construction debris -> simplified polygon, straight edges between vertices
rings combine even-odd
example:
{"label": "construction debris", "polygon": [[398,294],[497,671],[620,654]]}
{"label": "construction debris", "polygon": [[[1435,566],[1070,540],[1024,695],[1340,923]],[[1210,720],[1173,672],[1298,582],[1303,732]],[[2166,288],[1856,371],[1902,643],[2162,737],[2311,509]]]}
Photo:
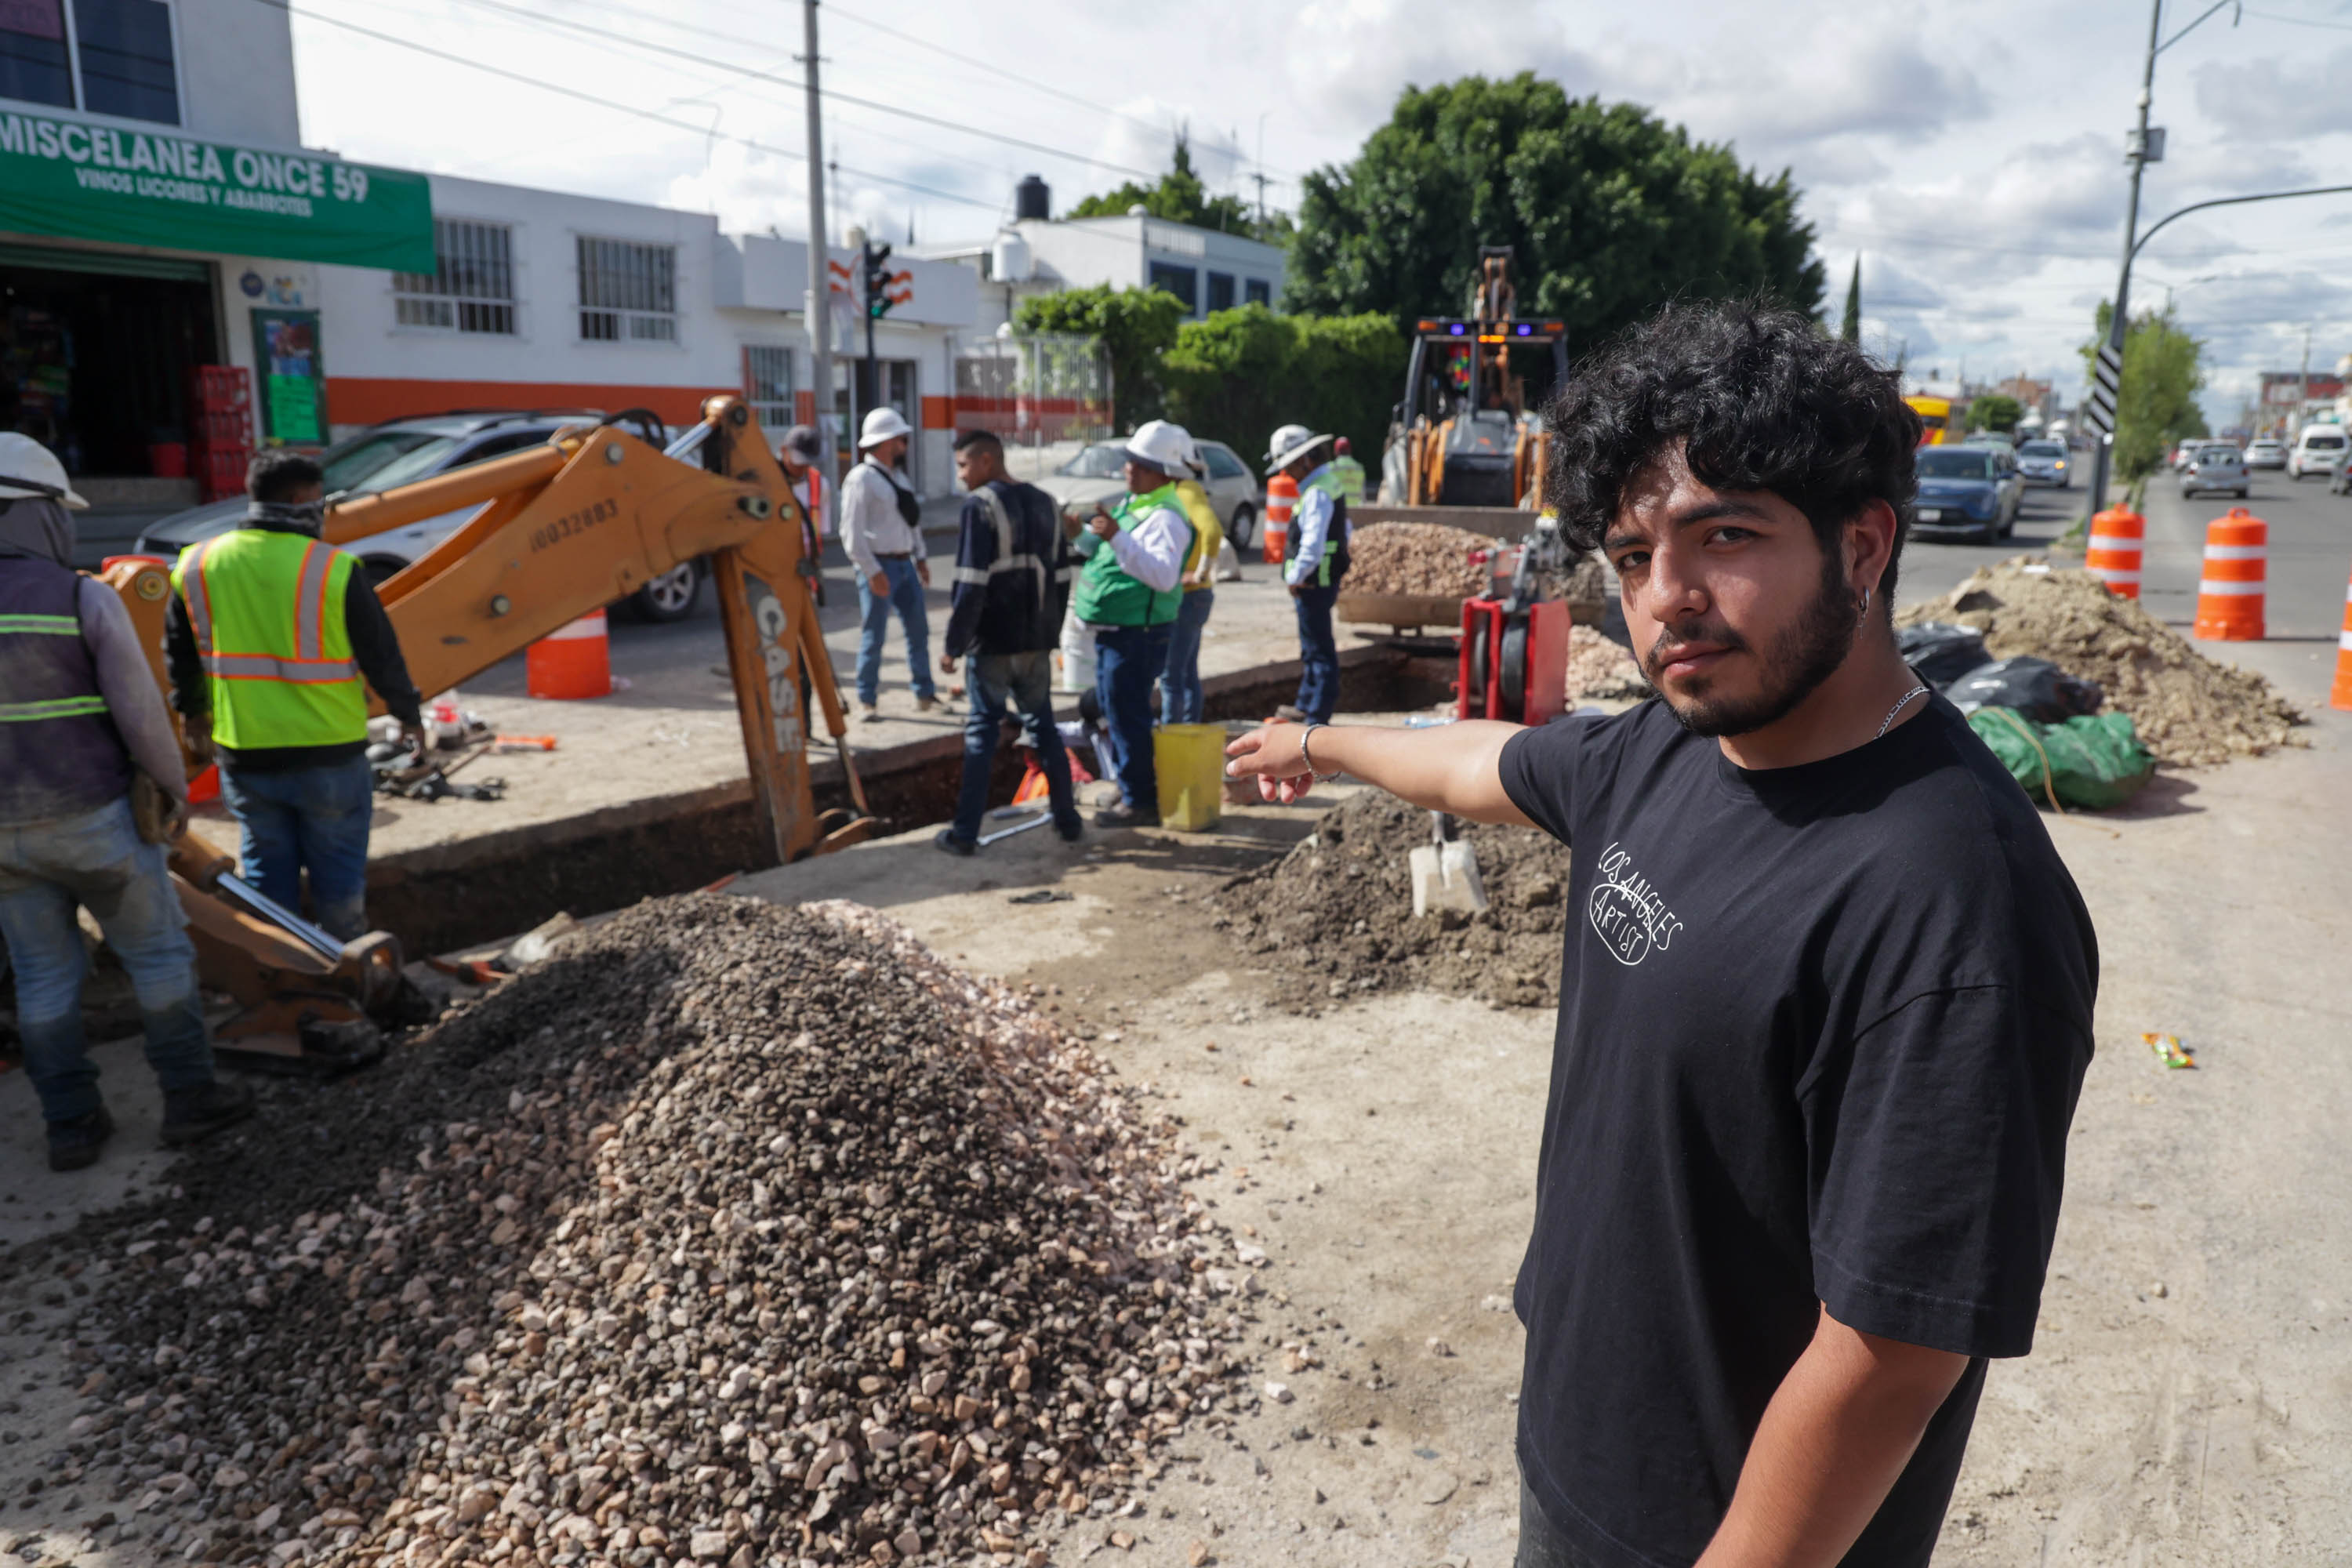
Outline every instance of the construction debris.
{"label": "construction debris", "polygon": [[1413,915],[1410,855],[1430,842],[1430,815],[1380,791],[1366,789],[1323,814],[1312,834],[1277,861],[1231,880],[1217,894],[1214,925],[1233,931],[1246,952],[1291,954],[1319,984],[1278,992],[1302,1007],[1333,996],[1420,988],[1476,995],[1505,1005],[1547,1006],[1556,1005],[1570,851],[1565,845],[1531,828],[1463,824],[1461,834],[1475,854],[1489,907],[1479,912],[1441,908],[1417,920]]}
{"label": "construction debris", "polygon": [[1899,625],[1938,620],[1978,631],[1994,659],[2028,654],[2100,686],[2110,707],[2134,719],[2140,741],[2163,763],[2208,765],[2301,742],[2292,731],[2305,718],[2259,675],[2210,659],[2133,600],[2113,595],[2085,572],[2052,566],[2041,558],[2026,554],[1978,571],[1948,595],[1908,606],[1896,616]]}
{"label": "construction debris", "polygon": [[1486,593],[1491,574],[1489,556],[1499,542],[1485,535],[1444,524],[1381,522],[1356,528],[1349,542],[1349,566],[1345,586],[1351,595],[1466,598]]}
{"label": "construction debris", "polygon": [[558,942],[551,957],[390,1059],[364,1092],[314,1100],[317,1125],[248,1134],[188,1171],[185,1189],[109,1237],[66,1353],[100,1371],[67,1447],[76,1475],[107,1476],[145,1514],[142,1559],[354,1564],[602,1562],[621,1564],[1044,1561],[1056,1531],[1111,1501],[1170,1434],[1242,1398],[1223,1347],[1257,1277],[1179,1189],[1167,1134],[1092,1056],[1005,987],[951,969],[888,920],[852,905],[791,909],[704,894],[649,902]]}
{"label": "construction debris", "polygon": [[1570,703],[1644,698],[1653,690],[1629,650],[1588,625],[1577,624],[1570,631],[1564,698]]}

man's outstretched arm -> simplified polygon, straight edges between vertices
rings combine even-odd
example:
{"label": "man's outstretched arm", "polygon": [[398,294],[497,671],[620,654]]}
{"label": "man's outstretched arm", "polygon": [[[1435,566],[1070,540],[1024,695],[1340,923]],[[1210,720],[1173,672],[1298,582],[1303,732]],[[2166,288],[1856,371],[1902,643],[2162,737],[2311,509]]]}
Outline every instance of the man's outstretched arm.
{"label": "man's outstretched arm", "polygon": [[1731,1506],[1696,1568],[1831,1568],[1841,1561],[1883,1503],[1934,1416],[1967,1369],[1969,1358],[1861,1332],[1837,1321],[1822,1309],[1814,1338],[1773,1394],[1744,1463]]}
{"label": "man's outstretched arm", "polygon": [[1535,826],[1510,798],[1501,781],[1500,760],[1504,745],[1525,727],[1495,721],[1466,721],[1426,729],[1278,724],[1265,726],[1236,739],[1227,748],[1229,775],[1257,778],[1265,798],[1292,802],[1307,793],[1315,770],[1327,774],[1344,772],[1426,809],[1446,812],[1475,822]]}

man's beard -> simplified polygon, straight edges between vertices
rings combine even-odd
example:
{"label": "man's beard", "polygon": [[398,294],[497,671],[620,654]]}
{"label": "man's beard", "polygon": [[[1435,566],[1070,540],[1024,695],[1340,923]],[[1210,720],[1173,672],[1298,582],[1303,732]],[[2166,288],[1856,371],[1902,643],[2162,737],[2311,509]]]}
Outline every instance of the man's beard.
{"label": "man's beard", "polygon": [[1689,732],[1706,737],[1741,736],[1769,726],[1788,715],[1838,668],[1851,649],[1863,614],[1832,552],[1825,563],[1816,595],[1790,626],[1775,637],[1759,662],[1764,688],[1752,697],[1730,700],[1702,694],[1679,700],[1666,694],[1660,671],[1676,649],[1688,642],[1714,642],[1734,650],[1748,648],[1748,643],[1727,626],[1696,622],[1682,632],[1664,631],[1643,659],[1643,670],[1678,722]]}

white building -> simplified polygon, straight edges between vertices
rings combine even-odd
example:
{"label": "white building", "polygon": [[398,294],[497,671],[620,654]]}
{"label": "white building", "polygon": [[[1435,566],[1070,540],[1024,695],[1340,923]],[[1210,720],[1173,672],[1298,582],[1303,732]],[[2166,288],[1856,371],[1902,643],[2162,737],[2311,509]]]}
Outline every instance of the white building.
{"label": "white building", "polygon": [[[314,446],[388,417],[461,407],[644,407],[683,424],[713,392],[744,394],[772,426],[814,417],[803,310],[809,248],[798,240],[722,235],[711,216],[362,165],[301,147],[289,13],[251,0],[8,0],[0,6],[0,429],[22,429],[49,442],[100,507],[152,514],[194,501],[204,480],[242,473],[241,448],[271,442]],[[950,489],[955,343],[975,325],[978,279],[969,267],[912,259],[893,264],[909,295],[877,330],[879,392],[920,427],[914,477],[931,494]],[[856,313],[836,294],[839,347],[862,350]],[[830,404],[846,413],[854,365],[839,363]],[[835,288],[846,290],[853,252],[835,250]]]}
{"label": "white building", "polygon": [[1051,199],[1043,181],[1033,175],[1016,191],[1016,220],[989,241],[922,247],[920,254],[938,260],[953,261],[974,271],[980,279],[979,326],[989,331],[1013,320],[1022,300],[1071,288],[1161,288],[1183,303],[1191,319],[1252,302],[1276,309],[1281,298],[1286,256],[1281,247],[1246,237],[1132,213],[1124,216],[1053,220],[1045,216]]}

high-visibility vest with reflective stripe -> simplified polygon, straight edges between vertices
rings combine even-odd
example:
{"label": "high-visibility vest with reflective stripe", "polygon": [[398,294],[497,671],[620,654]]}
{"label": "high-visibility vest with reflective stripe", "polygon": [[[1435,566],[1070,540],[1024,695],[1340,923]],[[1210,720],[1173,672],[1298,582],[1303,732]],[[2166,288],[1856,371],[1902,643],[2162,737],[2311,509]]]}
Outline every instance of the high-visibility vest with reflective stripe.
{"label": "high-visibility vest with reflective stripe", "polygon": [[343,605],[356,558],[315,538],[245,526],[187,548],[172,573],[173,584],[185,605],[207,677],[214,741],[232,750],[336,745],[366,739],[367,699],[349,639]]}
{"label": "high-visibility vest with reflective stripe", "polygon": [[14,557],[0,559],[0,823],[13,826],[79,815],[122,797],[131,784],[130,760],[98,683],[95,662],[82,636],[78,603],[79,574],[49,561]]}

